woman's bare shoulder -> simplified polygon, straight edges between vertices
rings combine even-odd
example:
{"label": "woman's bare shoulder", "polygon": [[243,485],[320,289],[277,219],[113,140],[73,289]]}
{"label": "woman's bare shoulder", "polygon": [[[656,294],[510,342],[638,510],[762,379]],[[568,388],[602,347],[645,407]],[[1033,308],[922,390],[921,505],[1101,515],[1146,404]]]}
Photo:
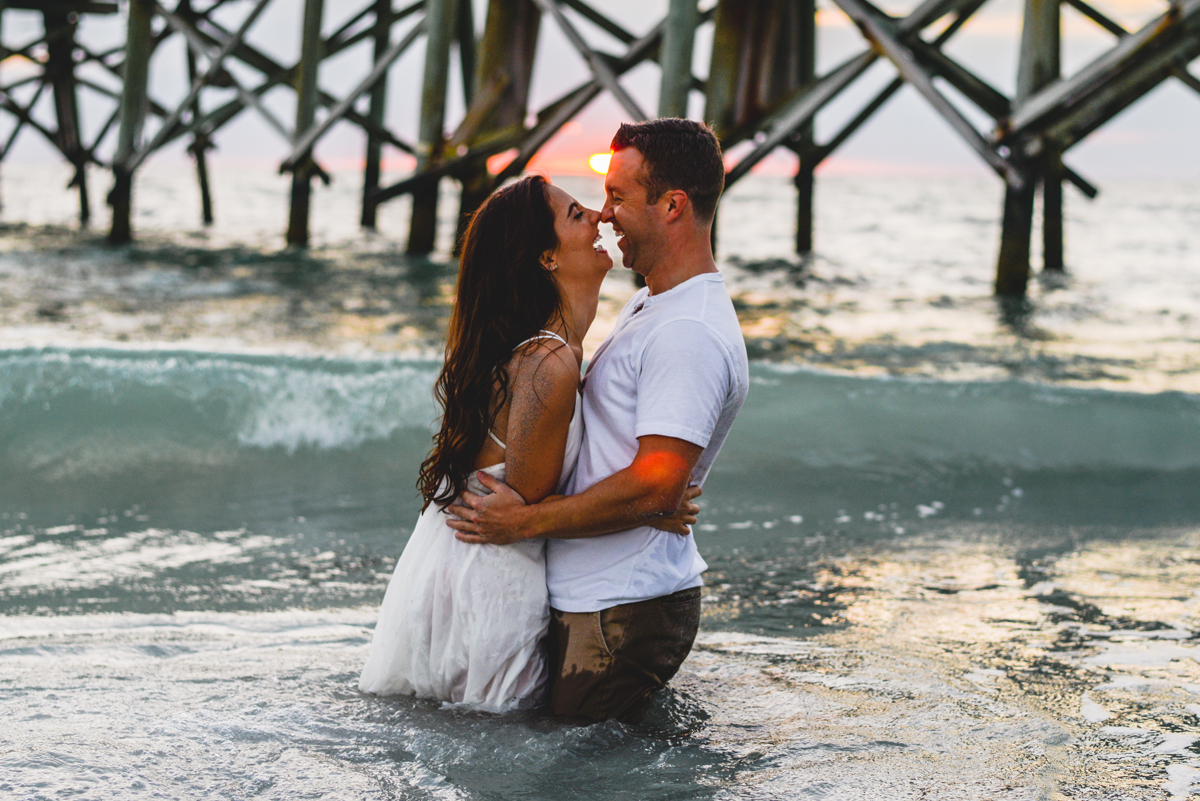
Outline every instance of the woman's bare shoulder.
{"label": "woman's bare shoulder", "polygon": [[520,388],[531,389],[543,405],[552,406],[568,401],[572,404],[580,381],[580,370],[574,354],[566,344],[553,339],[548,339],[532,343],[520,349],[514,356],[511,370],[514,378],[513,385],[514,391]]}

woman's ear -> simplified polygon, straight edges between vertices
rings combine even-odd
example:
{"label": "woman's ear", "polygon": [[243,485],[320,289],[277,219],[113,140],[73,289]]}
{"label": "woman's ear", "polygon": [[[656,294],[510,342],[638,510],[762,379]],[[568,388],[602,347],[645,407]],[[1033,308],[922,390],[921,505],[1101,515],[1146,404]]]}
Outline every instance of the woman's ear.
{"label": "woman's ear", "polygon": [[552,272],[558,269],[558,265],[553,256],[555,251],[549,250],[543,252],[539,260],[542,267],[546,270]]}

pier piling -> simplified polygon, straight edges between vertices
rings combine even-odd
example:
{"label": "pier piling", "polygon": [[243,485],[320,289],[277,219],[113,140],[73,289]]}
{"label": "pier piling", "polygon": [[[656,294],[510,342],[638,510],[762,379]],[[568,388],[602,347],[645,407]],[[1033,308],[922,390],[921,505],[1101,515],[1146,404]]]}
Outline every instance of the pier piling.
{"label": "pier piling", "polygon": [[[634,120],[647,116],[622,79],[648,60],[660,65],[656,114],[686,117],[693,90],[704,95],[703,119],[712,124],[727,153],[743,154],[726,172],[730,187],[780,146],[797,154],[795,251],[803,256],[813,249],[814,171],[908,83],[1006,184],[994,289],[1001,295],[1023,295],[1027,289],[1036,197],[1042,197],[1042,271],[1063,270],[1063,182],[1094,198],[1098,190],[1064,161],[1072,147],[1161,83],[1173,78],[1200,93],[1200,81],[1186,66],[1200,56],[1200,0],[1181,0],[1137,30],[1127,30],[1083,0],[1024,0],[1016,92],[1010,98],[944,52],[944,46],[988,0],[920,0],[905,17],[882,12],[871,0],[833,0],[861,31],[864,49],[823,74],[817,74],[815,0],[666,0],[664,16],[636,33],[609,16],[597,0],[488,0],[482,30],[477,32],[473,0],[362,0],[333,34],[321,36],[324,0],[305,0],[298,63],[284,64],[245,38],[267,7],[296,0],[131,0],[123,6],[109,0],[5,0],[0,3],[0,59],[15,57],[39,73],[0,84],[0,111],[15,122],[0,150],[2,161],[22,132],[31,131],[49,141],[73,167],[82,224],[89,222],[87,165],[107,166],[113,172],[111,242],[130,241],[133,174],[146,159],[182,137],[194,159],[205,225],[213,220],[207,153],[221,129],[245,111],[253,111],[288,143],[279,169],[293,173],[286,242],[307,246],[313,176],[329,181],[314,151],[334,126],[353,126],[365,137],[361,225],[374,229],[379,205],[406,193],[413,198],[407,249],[412,254],[428,254],[435,246],[439,181],[448,177],[461,185],[459,229],[491,190],[523,171],[542,147],[605,92]],[[549,20],[588,69],[585,81],[535,108],[530,92],[543,19]],[[1117,38],[1111,48],[1069,76],[1061,77],[1061,6],[1063,2]],[[182,99],[168,109],[147,95],[148,64],[158,45],[173,37],[185,39],[189,88]],[[816,118],[880,60],[890,64],[896,75],[828,138],[817,142]],[[358,45],[371,46],[369,71],[341,99],[321,90],[317,78],[322,62]],[[422,82],[418,109],[388,109],[389,72],[408,47],[425,40],[424,70],[409,70],[399,79]],[[94,53],[75,33],[91,15],[127,13],[125,46]],[[9,42],[3,14],[39,13],[46,31],[38,41]],[[416,156],[416,171],[390,186],[380,187],[385,146]],[[450,58],[457,49],[466,113],[446,132]],[[263,98],[280,87],[294,90],[297,118],[291,128],[279,120]],[[697,29],[712,24],[709,75],[703,82],[691,73]],[[79,117],[94,106],[79,100],[85,92],[111,105],[107,123],[85,126]],[[417,142],[406,142],[388,123],[398,113],[416,114]],[[81,64],[95,65],[122,82],[119,93],[78,72]],[[146,144],[141,140],[147,114],[162,120]],[[39,108],[45,91],[53,94],[53,123]],[[108,162],[101,147],[112,129],[117,137]],[[981,131],[966,103],[993,125]],[[203,103],[212,90],[223,90],[217,103]]]}
{"label": "pier piling", "polygon": [[693,78],[692,67],[695,32],[699,19],[699,9],[696,0],[670,0],[664,26],[663,39],[660,62],[661,70],[658,117],[688,117],[688,103]]}
{"label": "pier piling", "polygon": [[120,108],[120,124],[117,147],[113,160],[114,183],[109,198],[109,203],[112,208],[112,218],[109,240],[116,245],[131,241],[132,186],[133,168],[131,164],[139,146],[146,109],[149,63],[151,52],[151,24],[154,11],[154,0],[129,0],[128,21],[124,63],[122,71],[123,85]]}
{"label": "pier piling", "polygon": [[456,236],[457,242],[471,216],[495,186],[487,167],[488,144],[508,141],[523,134],[542,12],[531,0],[489,0],[483,34],[477,52],[477,67],[471,102],[463,120],[448,142],[455,152],[462,147],[480,154],[473,162],[465,163],[461,174],[462,188]]}
{"label": "pier piling", "polygon": [[[445,114],[451,46],[455,35],[455,14],[459,0],[425,0],[426,51],[425,56],[417,148],[417,172],[428,169],[442,159],[443,154]],[[412,210],[407,251],[411,254],[423,255],[433,251],[435,243],[439,189],[437,177],[429,177],[412,190]]]}
{"label": "pier piling", "polygon": [[46,71],[52,86],[56,116],[59,149],[76,168],[71,185],[78,189],[80,206],[79,220],[82,226],[88,226],[90,214],[86,168],[88,161],[82,142],[74,66],[74,56],[78,14],[60,9],[43,11],[44,29],[46,33]]}
{"label": "pier piling", "polygon": [[[305,0],[302,35],[301,56],[297,71],[297,105],[295,131],[297,136],[311,127],[314,122],[317,102],[319,65],[324,55],[321,34],[324,0]],[[309,223],[311,192],[312,165],[311,156],[308,161],[295,167],[293,173],[289,221],[286,238],[288,245],[306,247],[309,242]]]}

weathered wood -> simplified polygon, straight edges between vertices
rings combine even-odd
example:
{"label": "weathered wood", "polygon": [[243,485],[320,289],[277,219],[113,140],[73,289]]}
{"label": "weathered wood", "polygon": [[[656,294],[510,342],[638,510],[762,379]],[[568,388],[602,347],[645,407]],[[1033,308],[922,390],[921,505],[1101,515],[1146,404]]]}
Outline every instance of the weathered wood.
{"label": "weathered wood", "polygon": [[1058,121],[1066,121],[1059,142],[1068,146],[1106,120],[1106,110],[1117,103],[1122,109],[1135,99],[1147,81],[1163,80],[1178,63],[1186,63],[1200,54],[1200,0],[1181,0],[1167,12],[1121,40],[1111,49],[1071,76],[1045,88],[1015,110],[1011,118],[998,127],[992,138],[997,141],[1021,139],[1039,129],[1045,131]]}
{"label": "weathered wood", "polygon": [[80,207],[79,219],[82,226],[88,226],[90,215],[86,169],[88,161],[83,147],[73,61],[77,16],[60,10],[42,12],[47,47],[46,66],[46,78],[52,84],[57,125],[57,143],[60,150],[75,167],[75,174],[71,183],[78,188]]}
{"label": "weathered wood", "polygon": [[[202,221],[205,226],[211,225],[214,221],[213,207],[207,167],[207,152],[211,146],[211,141],[204,133],[198,132],[193,136],[193,140],[188,149],[194,159],[197,172],[197,178],[201,196]],[[185,48],[188,79],[190,84],[195,85],[198,75],[195,54],[191,48]],[[191,119],[197,119],[203,114],[198,94],[191,106]],[[180,9],[191,13],[190,0],[180,4]]]}
{"label": "weathered wood", "polygon": [[1064,246],[1063,173],[1060,154],[1055,153],[1045,160],[1042,170],[1043,182],[1043,271],[1061,272],[1065,269]]}
{"label": "weathered wood", "polygon": [[[798,129],[794,138],[799,161],[794,179],[797,193],[795,252],[800,255],[811,254],[814,244],[814,211],[815,170],[821,159],[814,141],[814,125],[810,123]],[[816,77],[816,0],[797,0],[795,18],[797,85],[801,87],[812,85]]]}
{"label": "weathered wood", "polygon": [[[195,45],[210,61],[209,66],[198,80],[194,81],[183,101],[170,114],[148,144],[132,156],[130,169],[135,169],[153,152],[166,143],[175,126],[190,108],[204,86],[222,70],[224,58],[238,46],[249,29],[266,8],[270,0],[258,0],[257,4],[247,16],[235,35],[214,54],[204,50],[202,45],[195,42],[192,38],[188,38],[189,46]],[[184,33],[195,30],[190,24],[172,15],[175,27]],[[130,57],[127,52],[126,62]]]}
{"label": "weathered wood", "polygon": [[[1106,30],[1119,38],[1129,35],[1131,32],[1082,0],[1065,0],[1066,3]],[[1176,65],[1172,70],[1171,74],[1187,86],[1200,94],[1200,80],[1190,73],[1184,65]]]}
{"label": "weathered wood", "polygon": [[[297,136],[291,153],[280,165],[280,172],[295,170],[297,165],[310,158],[315,143],[337,123],[343,119],[361,97],[381,83],[386,86],[385,79],[388,70],[395,61],[406,52],[413,43],[424,31],[424,23],[419,23],[402,39],[393,45],[377,59],[370,73],[336,105],[332,108],[319,124],[314,125]],[[377,120],[372,120],[378,125],[382,125],[382,116]]]}
{"label": "weathered wood", "polygon": [[855,22],[866,37],[877,44],[899,72],[959,134],[968,145],[1012,187],[1021,188],[1028,180],[1019,167],[997,151],[935,87],[929,74],[918,62],[910,49],[900,42],[898,27],[884,19],[862,0],[835,0],[837,4]]}
{"label": "weathered wood", "polygon": [[[517,156],[496,177],[497,184],[521,172],[536,152],[564,125],[604,90],[598,78],[594,79],[565,95],[541,110],[537,123],[520,144]],[[642,37],[631,43],[627,52],[614,66],[614,75],[619,76],[646,60],[654,56],[661,45],[663,26],[661,21]]]}
{"label": "weathered wood", "polygon": [[[1060,72],[1060,0],[1025,0],[1016,90],[1014,105],[1018,109],[1038,92],[1058,79]],[[1034,193],[1007,185],[1001,244],[997,264],[996,289],[998,294],[1025,295],[1029,275]],[[1044,265],[1055,265],[1049,269],[1061,269],[1063,263],[1061,226],[1062,212],[1061,170],[1057,166],[1060,158],[1057,153],[1047,154],[1042,158],[1024,159],[1024,154],[1018,152],[1013,155],[1025,163],[1033,180],[1040,178],[1043,186],[1043,223],[1044,245],[1057,250],[1045,254]]]}
{"label": "weathered wood", "polygon": [[692,66],[695,31],[699,18],[699,10],[696,0],[670,0],[664,27],[662,50],[660,59],[661,75],[658,109],[658,117],[687,117],[689,95],[692,84]]}
{"label": "weathered wood", "polygon": [[154,11],[154,0],[130,0],[123,73],[124,78],[121,104],[121,118],[116,151],[113,162],[114,184],[108,200],[113,210],[109,239],[112,243],[125,243],[131,240],[132,184],[132,171],[128,165],[137,152],[146,109],[152,15]]}
{"label": "weathered wood", "polygon": [[[442,158],[446,99],[451,44],[454,36],[454,22],[457,0],[426,0],[426,48],[417,151],[417,170],[421,171]],[[434,179],[423,182],[412,191],[412,210],[407,251],[411,254],[426,254],[434,249],[437,222],[438,182]]]}
{"label": "weathered wood", "polygon": [[1006,187],[998,262],[994,290],[999,296],[1022,296],[1026,293],[1029,276],[1033,212],[1036,184],[1028,182],[1016,190],[1010,186]]}
{"label": "weathered wood", "polygon": [[[530,0],[489,0],[483,35],[479,46],[473,100],[465,118],[451,139],[452,144],[472,149],[505,131],[523,133],[542,11]],[[470,217],[495,186],[486,166],[486,159],[476,160],[474,168],[463,172],[456,242],[461,235]]]}
{"label": "weathered wood", "polygon": [[[252,108],[274,129],[289,143],[293,138],[293,132],[266,107],[258,96],[250,92],[228,71],[224,69],[223,74],[225,83],[232,88],[246,107]],[[171,27],[183,35],[189,47],[204,55],[212,61],[219,64],[225,56],[209,50],[198,31],[192,23],[176,14],[168,11],[160,5],[159,12]],[[145,154],[140,155],[143,159],[150,153],[149,149]]]}
{"label": "weathered wood", "polygon": [[[800,88],[772,114],[766,117],[756,126],[761,135],[755,139],[756,144],[726,176],[726,187],[736,182],[765,157],[810,122],[820,110],[835,98],[873,65],[879,56],[875,50],[868,50],[848,59],[809,86]],[[947,14],[957,12],[963,22],[982,5],[983,0],[927,0],[907,17],[900,21],[897,30],[902,37],[907,37],[921,30]],[[712,92],[714,82],[710,76],[709,87]],[[706,118],[711,121],[713,116],[706,114]]]}
{"label": "weathered wood", "polygon": [[647,116],[623,88],[606,62],[588,46],[580,34],[564,15],[556,0],[533,0],[542,11],[551,15],[570,43],[585,60],[597,81],[614,96],[629,116],[636,121],[646,120]]}
{"label": "weathered wood", "polygon": [[478,47],[475,36],[474,16],[472,0],[459,0],[455,18],[456,37],[460,67],[460,76],[465,106],[470,106],[473,102],[477,69],[476,65]]}
{"label": "weathered wood", "polygon": [[[365,151],[360,226],[373,231],[376,227],[378,205],[372,197],[379,187],[382,158],[382,141],[372,133],[368,133]],[[390,48],[391,0],[376,0],[370,8],[374,15],[374,23],[372,27],[373,45],[373,54],[376,65],[384,60]],[[370,89],[368,117],[375,125],[383,126],[386,109],[387,77],[385,72]]]}
{"label": "weathered wood", "polygon": [[[317,105],[319,65],[323,57],[322,49],[321,28],[323,16],[323,0],[305,0],[298,82],[296,87],[297,99],[296,120],[294,130],[298,132],[307,130],[312,126]],[[307,247],[309,240],[309,223],[311,192],[311,170],[301,166],[293,170],[292,191],[286,240],[289,245]]]}
{"label": "weathered wood", "polygon": [[[249,92],[256,97],[260,97],[279,84],[295,82],[297,67],[286,67],[254,47],[243,41],[234,48],[231,55],[264,74],[264,82]],[[346,120],[379,137],[386,143],[407,153],[415,154],[415,147],[397,138],[388,128],[374,124],[365,116],[351,110],[345,113]],[[196,33],[210,44],[218,45],[225,44],[233,34],[210,19],[205,18],[197,22]],[[207,115],[204,122],[210,133],[217,127],[226,123],[244,109],[239,101],[232,101]],[[349,45],[330,40],[323,48],[326,58],[332,57]],[[320,90],[317,99],[322,107],[335,107],[340,100]],[[395,21],[423,7],[423,3],[416,3],[396,15]],[[188,132],[177,125],[168,139]]]}

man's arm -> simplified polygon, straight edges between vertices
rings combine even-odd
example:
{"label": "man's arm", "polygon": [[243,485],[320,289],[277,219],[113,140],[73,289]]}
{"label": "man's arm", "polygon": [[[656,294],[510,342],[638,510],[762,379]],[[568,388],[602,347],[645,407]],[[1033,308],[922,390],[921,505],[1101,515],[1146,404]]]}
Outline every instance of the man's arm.
{"label": "man's arm", "polygon": [[465,492],[460,502],[450,507],[450,513],[462,519],[447,521],[461,541],[476,543],[506,544],[520,540],[539,537],[564,539],[590,537],[622,531],[644,525],[657,518],[675,513],[679,507],[693,470],[703,450],[702,446],[674,437],[650,435],[639,438],[639,449],[631,464],[579,494],[527,506],[523,498],[504,483],[482,473],[479,478],[493,493],[485,497]]}

